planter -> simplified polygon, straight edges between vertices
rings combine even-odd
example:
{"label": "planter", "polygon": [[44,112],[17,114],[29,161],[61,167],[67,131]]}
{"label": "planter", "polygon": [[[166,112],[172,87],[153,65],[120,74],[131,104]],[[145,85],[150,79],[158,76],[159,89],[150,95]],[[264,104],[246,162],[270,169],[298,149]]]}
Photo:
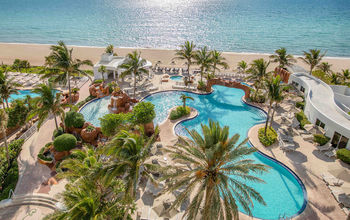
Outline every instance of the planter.
{"label": "planter", "polygon": [[62,160],[62,158],[63,158],[69,155],[69,151],[66,151],[60,152],[55,151],[53,152],[54,156],[56,162]]}
{"label": "planter", "polygon": [[145,134],[149,137],[153,135],[154,133],[154,126],[153,122],[149,122],[151,123],[144,124],[144,130]]}
{"label": "planter", "polygon": [[54,160],[48,161],[44,160],[38,157],[38,162],[43,165],[48,165],[46,166],[52,165],[53,161]]}
{"label": "planter", "polygon": [[82,139],[86,142],[91,143],[97,138],[99,132],[98,131],[96,128],[94,130],[90,131],[89,132],[86,128],[82,130],[80,134],[81,134]]}

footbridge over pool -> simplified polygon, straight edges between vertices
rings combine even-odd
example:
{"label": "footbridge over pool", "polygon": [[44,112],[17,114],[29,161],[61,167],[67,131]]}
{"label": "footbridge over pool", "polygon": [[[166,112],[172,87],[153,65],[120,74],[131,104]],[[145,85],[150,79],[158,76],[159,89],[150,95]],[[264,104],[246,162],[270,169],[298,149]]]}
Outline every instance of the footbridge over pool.
{"label": "footbridge over pool", "polygon": [[210,79],[207,84],[206,91],[209,92],[211,91],[213,85],[218,85],[225,86],[231,88],[235,88],[242,89],[245,93],[245,99],[249,98],[250,94],[250,87],[247,86],[242,84],[239,82],[227,80],[222,79],[218,78],[213,78],[215,79]]}

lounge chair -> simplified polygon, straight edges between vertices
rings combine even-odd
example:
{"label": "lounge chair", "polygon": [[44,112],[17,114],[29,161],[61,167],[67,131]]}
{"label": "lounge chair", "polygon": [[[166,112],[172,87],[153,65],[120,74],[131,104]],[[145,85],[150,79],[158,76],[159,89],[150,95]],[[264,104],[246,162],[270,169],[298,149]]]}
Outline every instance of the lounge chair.
{"label": "lounge chair", "polygon": [[317,150],[321,151],[321,152],[325,151],[329,151],[333,149],[333,146],[330,144],[325,144],[327,145],[320,146],[316,146]]}
{"label": "lounge chair", "polygon": [[330,150],[332,151],[328,151],[324,153],[327,157],[332,158],[336,156],[336,151],[334,150]]}
{"label": "lounge chair", "polygon": [[329,173],[324,173],[322,174],[321,175],[321,176],[325,183],[330,186],[339,186],[343,185],[344,181],[341,180],[335,177]]}

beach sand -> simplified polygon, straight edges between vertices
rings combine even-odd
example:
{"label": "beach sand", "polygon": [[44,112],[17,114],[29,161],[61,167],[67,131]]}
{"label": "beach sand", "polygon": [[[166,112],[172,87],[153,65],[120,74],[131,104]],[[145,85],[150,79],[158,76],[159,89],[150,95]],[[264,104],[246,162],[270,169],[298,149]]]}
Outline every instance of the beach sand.
{"label": "beach sand", "polygon": [[[45,60],[44,57],[50,53],[50,45],[46,44],[33,44],[11,43],[0,43],[0,63],[8,64],[12,64],[15,58],[26,59],[33,65],[43,65]],[[162,62],[159,66],[178,67],[184,67],[184,61],[175,60],[176,65],[171,65],[172,60],[174,57],[174,50],[162,49],[136,48],[115,48],[115,52],[120,56],[124,56],[135,49],[142,52],[142,57],[150,61],[154,64],[158,61]],[[246,53],[224,52],[223,55],[224,55],[231,70],[236,69],[237,67],[237,63],[244,59],[248,63],[255,59],[261,58],[268,59],[270,54]],[[72,55],[80,59],[89,59],[94,63],[98,62],[105,48],[100,47],[70,46],[70,47],[74,48]],[[350,58],[332,57],[326,57],[321,61],[332,63],[332,70],[337,72],[346,69],[350,68]],[[299,58],[298,60],[298,65],[302,66],[308,70],[308,66],[303,63]],[[269,70],[273,70],[277,64],[271,64]]]}

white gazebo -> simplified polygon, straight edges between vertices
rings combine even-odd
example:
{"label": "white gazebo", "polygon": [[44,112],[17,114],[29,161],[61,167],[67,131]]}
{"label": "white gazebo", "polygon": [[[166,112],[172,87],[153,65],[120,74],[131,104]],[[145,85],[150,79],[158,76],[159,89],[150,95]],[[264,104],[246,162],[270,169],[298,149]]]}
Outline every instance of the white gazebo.
{"label": "white gazebo", "polygon": [[[123,71],[119,66],[125,62],[126,58],[127,57],[115,56],[112,54],[105,53],[101,55],[101,59],[99,62],[94,65],[94,79],[102,79],[102,75],[103,74],[98,71],[100,67],[102,65],[106,67],[106,73],[104,73],[104,78],[107,80],[112,73],[113,79],[117,79],[117,78]],[[146,65],[145,63],[144,68],[150,68],[152,67],[152,63],[150,61],[146,60]]]}

